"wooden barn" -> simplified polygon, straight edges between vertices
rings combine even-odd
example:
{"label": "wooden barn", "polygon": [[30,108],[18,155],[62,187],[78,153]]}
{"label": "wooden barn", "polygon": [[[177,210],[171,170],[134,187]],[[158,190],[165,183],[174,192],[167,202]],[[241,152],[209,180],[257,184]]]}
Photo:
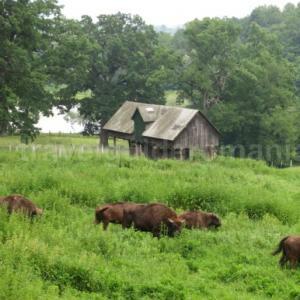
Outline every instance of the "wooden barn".
{"label": "wooden barn", "polygon": [[149,157],[153,158],[174,157],[182,159],[188,159],[192,150],[200,150],[210,156],[214,156],[219,143],[220,133],[206,117],[198,110],[185,108],[126,101],[116,112],[103,128],[104,134],[107,138],[122,139],[128,140],[129,144],[130,153],[138,155],[142,153]]}

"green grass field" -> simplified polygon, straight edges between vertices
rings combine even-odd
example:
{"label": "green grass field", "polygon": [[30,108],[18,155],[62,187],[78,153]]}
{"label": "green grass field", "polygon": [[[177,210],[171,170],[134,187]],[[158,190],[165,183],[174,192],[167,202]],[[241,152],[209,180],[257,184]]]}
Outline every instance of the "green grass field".
{"label": "green grass field", "polygon": [[[79,134],[66,134],[62,133],[60,134],[40,134],[38,137],[30,146],[35,145],[63,145],[67,146],[74,145],[98,145],[99,143],[99,138],[96,136],[83,136]],[[17,145],[22,146],[20,143],[20,137],[16,135],[17,136],[14,136],[0,137],[0,146],[4,147],[13,146]]]}
{"label": "green grass field", "polygon": [[[44,215],[32,223],[19,215],[7,216],[4,210],[0,209],[0,299],[270,299],[300,299],[300,270],[279,269],[278,258],[271,255],[281,238],[287,234],[300,233],[300,168],[280,169],[269,168],[262,162],[219,157],[213,161],[191,161],[187,162],[170,160],[153,161],[142,158],[133,158],[128,156],[76,151],[61,154],[44,150],[26,151],[8,147],[13,143],[18,146],[17,138],[0,138],[0,194],[21,193],[31,199],[46,211]],[[218,231],[193,231],[185,230],[176,238],[153,238],[151,234],[122,229],[119,225],[110,225],[108,231],[104,232],[101,227],[93,224],[95,206],[102,203],[121,200],[144,202],[160,201],[166,203],[178,211],[195,208],[216,212],[221,216],[223,225]],[[59,144],[67,146],[71,143],[97,145],[98,139],[67,136],[41,136],[34,145]]]}

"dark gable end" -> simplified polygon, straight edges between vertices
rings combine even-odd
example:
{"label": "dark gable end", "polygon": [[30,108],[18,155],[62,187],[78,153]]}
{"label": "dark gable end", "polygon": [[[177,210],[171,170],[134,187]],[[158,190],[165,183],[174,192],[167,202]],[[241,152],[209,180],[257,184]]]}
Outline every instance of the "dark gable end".
{"label": "dark gable end", "polygon": [[138,108],[137,107],[132,117],[133,122],[134,124],[133,131],[133,135],[136,142],[141,143],[143,142],[143,133],[145,130],[146,126],[142,116]]}

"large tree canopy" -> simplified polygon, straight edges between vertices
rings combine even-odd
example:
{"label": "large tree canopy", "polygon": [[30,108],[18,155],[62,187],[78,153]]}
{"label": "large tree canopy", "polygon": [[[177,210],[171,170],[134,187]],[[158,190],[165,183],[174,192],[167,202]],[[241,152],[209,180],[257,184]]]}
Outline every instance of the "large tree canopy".
{"label": "large tree canopy", "polygon": [[174,37],[174,44],[181,49],[176,51],[182,56],[182,70],[178,79],[178,99],[180,103],[183,99],[190,106],[200,109],[207,113],[212,120],[222,132],[222,144],[227,145],[239,145],[243,152],[233,151],[234,155],[249,155],[255,158],[262,158],[277,165],[287,165],[295,156],[296,143],[300,140],[299,127],[299,80],[300,76],[299,57],[296,53],[300,47],[298,36],[299,31],[295,30],[298,23],[299,6],[287,5],[282,13],[278,8],[271,6],[260,7],[254,10],[250,16],[242,20],[230,19],[211,19],[195,20],[185,25],[184,30],[179,31]]}
{"label": "large tree canopy", "polygon": [[208,19],[208,18],[201,21],[195,20],[187,24],[184,33],[187,43],[187,52],[182,58],[183,67],[181,75],[179,77],[179,91],[181,99],[188,99],[193,107],[201,108],[205,112],[221,100],[224,91],[231,71],[234,55],[234,48],[239,32],[238,26],[232,20]]}
{"label": "large tree canopy", "polygon": [[224,95],[224,102],[214,108],[210,113],[217,124],[222,130],[225,144],[239,145],[243,145],[246,155],[252,152],[252,157],[257,158],[263,158],[271,162],[278,164],[287,164],[292,157],[297,139],[296,118],[297,116],[295,90],[294,82],[295,78],[295,74],[293,66],[282,55],[282,49],[276,37],[261,28],[257,24],[252,24],[249,30],[245,40],[239,51],[234,72],[233,72]]}
{"label": "large tree canopy", "polygon": [[152,26],[146,25],[140,17],[118,13],[114,15],[100,15],[97,22],[93,23],[90,17],[83,17],[81,23],[84,28],[87,35],[96,43],[91,54],[91,63],[87,77],[86,88],[91,91],[90,95],[80,102],[80,112],[87,119],[94,123],[103,124],[108,120],[119,106],[126,100],[134,100],[143,102],[160,103],[164,103],[164,83],[168,77],[169,71],[165,66],[170,59],[163,47],[158,45],[158,35],[154,30]]}
{"label": "large tree canopy", "polygon": [[54,0],[20,1],[9,1],[0,1],[0,134],[11,132],[19,131],[21,135],[22,140],[26,142],[36,134],[37,130],[33,125],[38,121],[39,113],[49,114],[52,106],[52,95],[46,88],[46,83],[48,79],[48,71],[45,62],[45,56],[47,52],[47,47],[51,41],[52,29],[61,11]]}

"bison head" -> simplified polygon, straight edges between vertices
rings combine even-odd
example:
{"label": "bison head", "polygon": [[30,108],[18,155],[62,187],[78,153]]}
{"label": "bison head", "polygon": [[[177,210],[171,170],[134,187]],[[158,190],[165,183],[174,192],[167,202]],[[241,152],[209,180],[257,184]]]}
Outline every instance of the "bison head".
{"label": "bison head", "polygon": [[181,219],[177,217],[178,218],[172,218],[174,219],[168,218],[167,222],[168,232],[168,236],[173,237],[181,232],[182,226],[184,222],[185,221]]}
{"label": "bison head", "polygon": [[42,215],[43,213],[43,209],[40,208],[36,208],[36,215]]}
{"label": "bison head", "polygon": [[41,209],[37,207],[31,212],[28,212],[28,215],[32,217],[41,216],[43,213],[43,209]]}
{"label": "bison head", "polygon": [[107,205],[102,207],[97,207],[95,210],[95,217],[94,224],[96,224],[96,225],[101,223],[103,220],[103,212],[109,208],[111,206]]}
{"label": "bison head", "polygon": [[221,222],[218,216],[212,213],[211,212],[208,216],[208,227],[212,227],[217,228],[221,226]]}

